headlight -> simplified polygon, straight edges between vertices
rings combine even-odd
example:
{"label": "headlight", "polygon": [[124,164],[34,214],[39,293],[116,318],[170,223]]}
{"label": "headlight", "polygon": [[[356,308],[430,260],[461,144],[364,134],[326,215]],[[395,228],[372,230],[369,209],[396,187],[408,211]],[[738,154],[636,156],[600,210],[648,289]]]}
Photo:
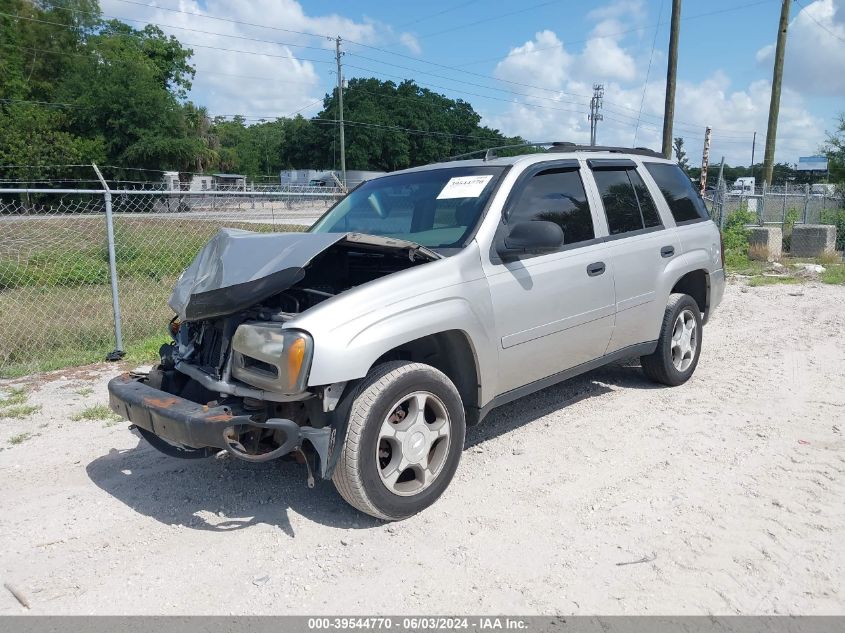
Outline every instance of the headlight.
{"label": "headlight", "polygon": [[266,390],[287,394],[296,394],[305,390],[313,349],[313,342],[310,336],[304,332],[283,328],[280,324],[260,322],[249,322],[240,325],[234,335],[232,345],[232,375],[245,383]]}

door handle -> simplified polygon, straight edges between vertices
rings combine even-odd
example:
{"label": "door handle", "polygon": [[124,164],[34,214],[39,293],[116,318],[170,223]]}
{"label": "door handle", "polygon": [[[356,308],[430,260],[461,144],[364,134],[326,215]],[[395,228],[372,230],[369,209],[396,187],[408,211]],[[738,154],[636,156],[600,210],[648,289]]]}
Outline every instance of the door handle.
{"label": "door handle", "polygon": [[661,248],[660,253],[662,257],[666,258],[671,257],[674,255],[675,251],[674,247],[670,245],[671,246],[665,246]]}
{"label": "door handle", "polygon": [[587,266],[587,272],[589,276],[596,276],[600,275],[604,273],[606,268],[604,262],[595,262]]}

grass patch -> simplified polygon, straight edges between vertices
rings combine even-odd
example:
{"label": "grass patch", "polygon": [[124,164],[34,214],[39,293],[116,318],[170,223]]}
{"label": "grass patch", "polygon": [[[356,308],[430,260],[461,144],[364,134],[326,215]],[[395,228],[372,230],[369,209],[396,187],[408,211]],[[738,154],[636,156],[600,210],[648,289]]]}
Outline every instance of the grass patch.
{"label": "grass patch", "polygon": [[8,443],[14,445],[18,445],[31,438],[33,436],[29,433],[24,432],[10,437]]}
{"label": "grass patch", "polygon": [[75,393],[78,395],[85,397],[91,395],[94,391],[94,389],[90,387],[85,387],[78,389]]}
{"label": "grass patch", "polygon": [[[2,224],[3,239],[0,243],[0,313],[5,318],[0,333],[0,378],[10,378],[102,361],[115,347],[113,317],[104,221],[102,216],[91,214],[48,219],[39,217]],[[297,225],[278,225],[216,220],[123,216],[115,215],[115,227],[119,296],[122,315],[124,344],[127,360],[144,364],[156,360],[159,346],[168,340],[167,324],[173,314],[166,303],[176,279],[204,244],[223,226],[262,232],[282,231],[300,232],[308,227]]]}
{"label": "grass patch", "polygon": [[25,403],[27,399],[27,393],[25,388],[12,388],[4,398],[0,399],[0,408],[1,408],[13,405],[17,405]]}
{"label": "grass patch", "polygon": [[100,404],[87,407],[81,411],[73,415],[71,419],[74,421],[94,421],[99,420],[116,422],[121,420],[122,418],[114,413],[112,411],[108,406]]}
{"label": "grass patch", "polygon": [[41,410],[41,405],[21,404],[0,409],[0,417],[5,418],[10,418],[21,419],[32,415]]}
{"label": "grass patch", "polygon": [[820,278],[822,282],[830,284],[841,285],[845,285],[845,263],[841,264],[837,264],[828,266],[823,274],[821,273]]}
{"label": "grass patch", "polygon": [[161,325],[161,333],[139,341],[127,346],[125,360],[135,363],[142,363],[159,362],[159,350],[163,344],[167,343],[171,339],[166,333],[166,323]]}
{"label": "grass patch", "polygon": [[801,280],[797,278],[789,276],[754,276],[748,282],[748,286],[755,287],[771,285],[796,284],[800,283]]}

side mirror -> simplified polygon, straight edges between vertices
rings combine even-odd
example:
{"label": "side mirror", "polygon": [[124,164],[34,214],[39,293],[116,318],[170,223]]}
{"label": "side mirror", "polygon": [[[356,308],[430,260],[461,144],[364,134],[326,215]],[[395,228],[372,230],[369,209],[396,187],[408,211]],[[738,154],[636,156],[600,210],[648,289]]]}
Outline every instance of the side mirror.
{"label": "side mirror", "polygon": [[563,230],[558,224],[548,221],[532,221],[520,222],[512,226],[502,242],[498,246],[497,251],[502,259],[513,258],[521,254],[553,252],[564,244],[564,235]]}

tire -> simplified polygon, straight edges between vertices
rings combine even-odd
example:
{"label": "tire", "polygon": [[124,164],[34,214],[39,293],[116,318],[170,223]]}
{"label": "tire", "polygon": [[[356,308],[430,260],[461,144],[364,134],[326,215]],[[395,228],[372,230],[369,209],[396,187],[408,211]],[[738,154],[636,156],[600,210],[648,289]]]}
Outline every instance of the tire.
{"label": "tire", "polygon": [[404,519],[420,512],[435,502],[452,480],[462,453],[466,429],[463,404],[455,386],[442,372],[425,364],[401,361],[391,361],[374,367],[358,387],[349,409],[347,434],[332,479],[336,488],[345,501],[362,512],[383,520],[392,521]]}
{"label": "tire", "polygon": [[[700,356],[702,340],[702,320],[699,306],[691,296],[674,292],[670,296],[664,315],[656,349],[652,354],[641,357],[641,363],[644,374],[652,381],[670,386],[677,386],[686,382],[694,372]],[[681,327],[680,338],[677,330],[682,314],[684,323]],[[692,332],[688,339],[685,335],[691,328]],[[688,344],[683,345],[685,337]]]}

